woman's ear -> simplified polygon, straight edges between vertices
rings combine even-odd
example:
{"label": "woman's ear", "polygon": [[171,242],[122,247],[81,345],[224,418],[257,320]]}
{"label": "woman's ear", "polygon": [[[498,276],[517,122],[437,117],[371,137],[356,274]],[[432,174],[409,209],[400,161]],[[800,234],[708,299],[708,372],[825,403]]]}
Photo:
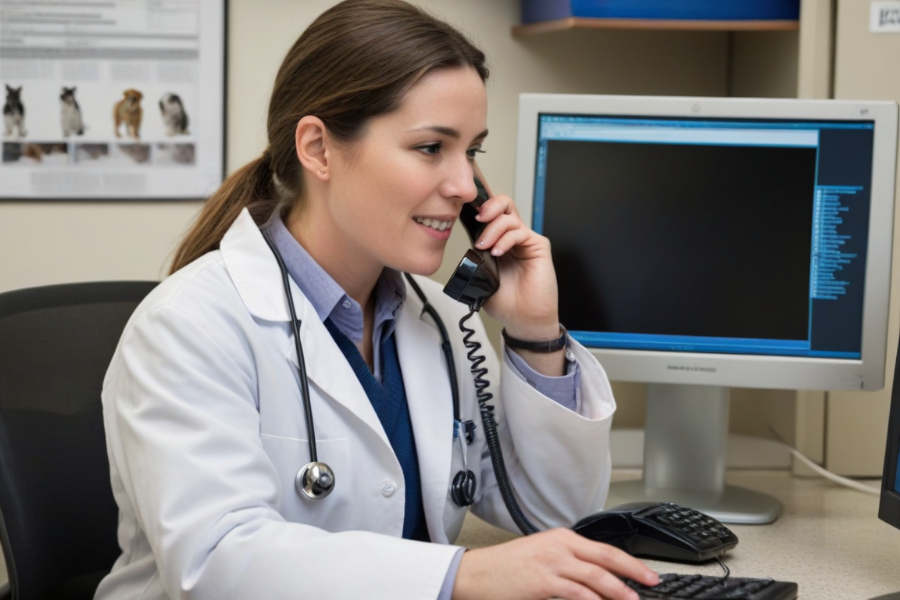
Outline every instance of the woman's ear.
{"label": "woman's ear", "polygon": [[299,120],[295,132],[295,148],[298,160],[311,175],[323,181],[327,181],[329,177],[329,163],[328,132],[322,120],[314,116],[307,115]]}

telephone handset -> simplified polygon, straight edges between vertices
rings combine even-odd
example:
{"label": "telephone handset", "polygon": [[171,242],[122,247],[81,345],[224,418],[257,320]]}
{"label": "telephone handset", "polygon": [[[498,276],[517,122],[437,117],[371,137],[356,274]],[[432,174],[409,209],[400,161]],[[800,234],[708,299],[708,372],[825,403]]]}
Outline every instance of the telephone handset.
{"label": "telephone handset", "polygon": [[[499,269],[496,258],[489,251],[472,248],[468,250],[444,288],[444,292],[454,299],[467,305],[474,311],[480,310],[482,305],[499,287]],[[476,177],[475,182],[478,193],[476,199],[463,205],[459,219],[465,228],[473,246],[487,224],[476,221],[477,210],[490,196],[480,180]]]}

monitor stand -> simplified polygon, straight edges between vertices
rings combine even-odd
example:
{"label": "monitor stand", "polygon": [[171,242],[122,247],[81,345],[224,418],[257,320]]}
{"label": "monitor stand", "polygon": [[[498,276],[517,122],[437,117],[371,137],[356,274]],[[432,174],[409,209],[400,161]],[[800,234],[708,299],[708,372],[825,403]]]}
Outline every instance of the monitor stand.
{"label": "monitor stand", "polygon": [[724,523],[737,524],[766,524],[776,520],[781,511],[781,503],[772,496],[725,484],[725,475],[729,408],[728,387],[667,384],[648,384],[647,389],[647,404],[644,443],[643,479],[639,481],[616,482],[611,485],[607,506],[636,501],[669,501],[699,510]]}

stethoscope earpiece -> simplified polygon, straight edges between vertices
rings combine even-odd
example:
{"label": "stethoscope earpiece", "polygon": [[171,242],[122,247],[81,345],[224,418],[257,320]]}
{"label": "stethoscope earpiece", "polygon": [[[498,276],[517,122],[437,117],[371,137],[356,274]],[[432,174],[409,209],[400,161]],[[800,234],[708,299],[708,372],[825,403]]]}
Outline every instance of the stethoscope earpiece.
{"label": "stethoscope earpiece", "polygon": [[321,462],[310,462],[299,470],[295,478],[295,486],[298,494],[310,500],[319,500],[329,495],[334,488],[335,480],[334,474],[330,467],[326,464]]}

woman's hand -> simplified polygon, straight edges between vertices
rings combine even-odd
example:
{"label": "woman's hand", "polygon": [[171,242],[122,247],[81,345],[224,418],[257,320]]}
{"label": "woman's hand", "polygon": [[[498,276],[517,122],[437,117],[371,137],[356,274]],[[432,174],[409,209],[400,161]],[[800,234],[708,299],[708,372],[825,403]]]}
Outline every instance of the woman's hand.
{"label": "woman's hand", "polygon": [[495,546],[466,551],[461,560],[452,594],[452,600],[545,600],[552,598],[571,600],[638,600],[638,595],[623,583],[619,577],[628,578],[649,586],[659,583],[658,576],[641,562],[617,548],[590,540],[568,529],[560,528],[534,534]]}
{"label": "woman's hand", "polygon": [[475,244],[479,250],[490,250],[491,254],[498,257],[500,270],[500,289],[483,305],[488,314],[502,322],[510,336],[528,340],[551,340],[559,337],[558,300],[557,282],[548,239],[536,233],[524,224],[513,201],[508,195],[493,196],[480,207],[478,221],[488,224]]}

